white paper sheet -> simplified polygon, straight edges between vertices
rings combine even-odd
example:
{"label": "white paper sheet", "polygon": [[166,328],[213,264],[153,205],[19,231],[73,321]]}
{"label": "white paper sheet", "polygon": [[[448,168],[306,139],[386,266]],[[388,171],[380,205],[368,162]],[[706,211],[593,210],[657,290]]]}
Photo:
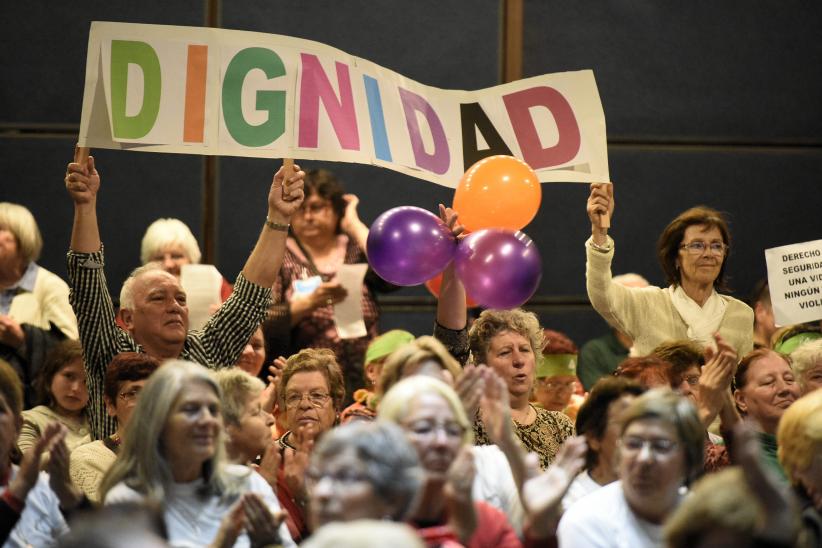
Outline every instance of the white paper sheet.
{"label": "white paper sheet", "polygon": [[186,292],[189,311],[189,329],[199,329],[203,327],[211,315],[211,310],[214,305],[219,306],[221,302],[220,291],[223,277],[213,265],[190,264],[181,266],[181,284]]}
{"label": "white paper sheet", "polygon": [[346,264],[341,266],[336,275],[336,281],[346,289],[347,297],[341,302],[334,306],[334,317],[337,330],[342,339],[356,338],[366,336],[367,332],[362,311],[362,286],[368,266],[365,262],[357,264]]}
{"label": "white paper sheet", "polygon": [[822,319],[822,239],[773,248],[765,250],[770,293],[776,325],[788,325],[813,321]]}

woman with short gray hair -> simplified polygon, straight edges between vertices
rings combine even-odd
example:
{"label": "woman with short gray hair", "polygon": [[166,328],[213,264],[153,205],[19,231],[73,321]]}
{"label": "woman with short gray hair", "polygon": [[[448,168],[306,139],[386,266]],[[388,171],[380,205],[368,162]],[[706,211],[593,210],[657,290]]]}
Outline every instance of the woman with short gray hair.
{"label": "woman with short gray hair", "polygon": [[404,521],[421,484],[423,474],[416,452],[399,427],[390,422],[357,422],[344,425],[328,432],[313,451],[309,468],[306,472],[310,505],[309,520],[312,530],[332,522],[349,521],[360,519],[388,519],[394,521]]}

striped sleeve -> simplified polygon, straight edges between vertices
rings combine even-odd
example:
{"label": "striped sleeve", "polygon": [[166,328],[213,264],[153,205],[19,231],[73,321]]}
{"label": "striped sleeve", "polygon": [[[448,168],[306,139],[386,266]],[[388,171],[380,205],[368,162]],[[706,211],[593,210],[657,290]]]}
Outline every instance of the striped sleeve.
{"label": "striped sleeve", "polygon": [[251,336],[265,318],[271,302],[271,288],[259,286],[248,281],[241,272],[237,278],[231,295],[200,331],[190,331],[186,344],[188,356],[182,356],[213,368],[230,367],[236,362]]}
{"label": "striped sleeve", "polygon": [[104,256],[102,246],[100,252],[90,253],[76,253],[70,250],[67,255],[67,267],[70,289],[69,298],[77,319],[80,338],[83,348],[89,396],[87,411],[93,439],[101,439],[113,433],[116,429],[116,420],[107,415],[103,398],[105,373],[108,364],[117,353],[125,351],[136,351],[137,347],[131,338],[116,325],[113,304],[107,288],[104,272]]}

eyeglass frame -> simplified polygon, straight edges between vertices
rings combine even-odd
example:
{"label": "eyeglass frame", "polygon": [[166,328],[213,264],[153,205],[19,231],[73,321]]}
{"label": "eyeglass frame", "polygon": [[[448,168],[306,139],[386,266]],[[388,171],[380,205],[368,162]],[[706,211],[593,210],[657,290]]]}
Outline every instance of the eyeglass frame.
{"label": "eyeglass frame", "polygon": [[[283,402],[288,409],[297,409],[304,399],[308,400],[310,405],[315,408],[322,408],[332,399],[331,394],[319,392],[302,392],[298,394],[295,391],[290,394],[285,394],[283,398]],[[298,395],[300,399],[295,399]],[[322,401],[318,401],[320,398]]]}
{"label": "eyeglass frame", "polygon": [[122,399],[126,403],[130,403],[136,400],[139,396],[139,395],[143,388],[141,387],[134,387],[129,390],[130,391],[118,393],[118,398]]}
{"label": "eyeglass frame", "polygon": [[[666,458],[672,455],[682,444],[675,440],[671,440],[664,438],[655,438],[649,439],[636,436],[623,436],[618,441],[620,448],[630,454],[639,454],[647,447],[650,453],[657,457]],[[626,444],[626,440],[639,442],[639,446],[633,447]]]}
{"label": "eyeglass frame", "polygon": [[711,255],[722,256],[726,255],[730,249],[729,245],[722,242],[711,242],[707,243],[700,240],[696,240],[679,246],[679,250],[685,250],[689,255],[696,256],[701,256],[707,253]]}

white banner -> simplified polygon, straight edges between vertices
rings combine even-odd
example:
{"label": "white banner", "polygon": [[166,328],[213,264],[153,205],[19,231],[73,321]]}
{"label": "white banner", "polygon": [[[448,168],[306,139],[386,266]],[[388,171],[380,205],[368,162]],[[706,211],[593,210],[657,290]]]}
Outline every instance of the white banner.
{"label": "white banner", "polygon": [[768,280],[771,299],[776,324],[781,326],[813,321],[822,319],[822,240],[789,245],[768,249],[765,253],[768,272]]}
{"label": "white banner", "polygon": [[443,90],[421,84],[366,60],[316,42],[278,35],[219,29],[101,22],[92,22],[89,40],[79,146],[176,153],[327,160],[378,165],[455,189],[463,172],[479,159],[496,154],[514,155],[529,164],[543,182],[609,181],[605,120],[592,70],[544,75],[476,91]]}

